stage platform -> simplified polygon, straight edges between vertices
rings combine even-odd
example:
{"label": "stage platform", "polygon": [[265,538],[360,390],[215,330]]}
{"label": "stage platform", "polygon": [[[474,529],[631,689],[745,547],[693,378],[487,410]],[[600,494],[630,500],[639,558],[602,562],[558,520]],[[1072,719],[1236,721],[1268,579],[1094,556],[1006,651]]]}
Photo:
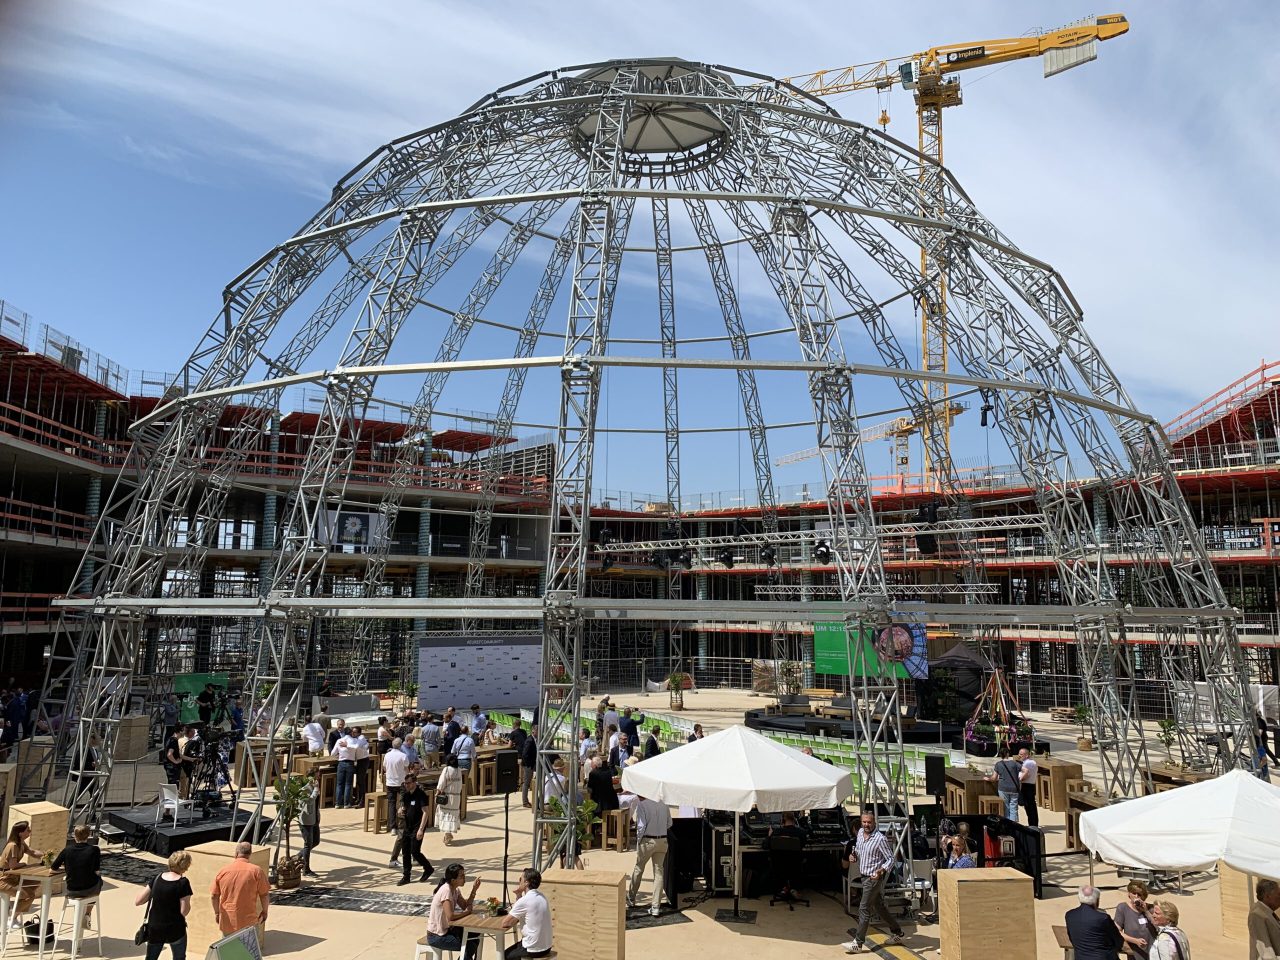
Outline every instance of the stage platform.
{"label": "stage platform", "polygon": [[[155,825],[155,806],[149,805],[128,810],[107,812],[108,822],[125,833],[128,845],[166,857],[177,851],[211,841],[232,839],[232,808],[225,805],[211,809],[206,819],[197,808],[194,812],[184,811],[178,817],[178,826],[174,828],[172,815]],[[246,813],[241,812],[236,826],[239,830],[246,821]],[[271,820],[264,817],[262,829],[264,833],[271,825]]]}
{"label": "stage platform", "polygon": [[[750,728],[790,734],[803,734],[820,725],[831,731],[828,735],[849,739],[855,737],[857,728],[852,720],[822,717],[770,713],[764,708],[745,712],[744,724]],[[916,721],[909,726],[904,724],[902,734],[904,743],[919,745],[931,745],[950,748],[954,739],[963,737],[963,726],[956,724],[942,724],[932,721]]]}

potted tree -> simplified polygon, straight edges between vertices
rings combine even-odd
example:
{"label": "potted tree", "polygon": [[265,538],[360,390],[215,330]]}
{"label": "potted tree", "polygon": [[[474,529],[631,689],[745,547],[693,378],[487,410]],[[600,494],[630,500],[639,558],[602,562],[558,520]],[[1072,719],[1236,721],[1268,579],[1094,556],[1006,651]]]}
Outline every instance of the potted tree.
{"label": "potted tree", "polygon": [[[596,813],[598,809],[596,803],[589,797],[580,795],[574,819],[574,825],[577,855],[573,864],[573,869],[584,869],[585,865],[580,854],[587,847]],[[548,826],[548,849],[557,842],[564,829],[562,825],[552,824]],[[554,816],[562,817],[566,814],[562,798],[554,797],[547,804]]]}
{"label": "potted tree", "polygon": [[571,683],[571,676],[562,665],[557,663],[552,665],[550,679],[551,685],[548,689],[548,696],[555,701],[563,700],[568,693]]}
{"label": "potted tree", "polygon": [[1091,708],[1086,704],[1076,704],[1074,708],[1075,722],[1079,725],[1081,733],[1077,740],[1077,746],[1079,750],[1087,752],[1093,750],[1093,744],[1088,735],[1088,729],[1092,716]]}
{"label": "potted tree", "polygon": [[671,710],[683,710],[683,693],[689,679],[687,674],[679,670],[672,670],[667,679],[667,686],[669,693],[669,703]]}
{"label": "potted tree", "polygon": [[798,706],[807,707],[810,699],[802,693],[803,687],[803,665],[796,661],[785,660],[778,663],[778,698],[780,706]]}
{"label": "potted tree", "polygon": [[396,709],[399,702],[399,697],[401,690],[401,686],[398,679],[393,679],[388,682],[387,689],[387,696],[391,699],[393,712]]}
{"label": "potted tree", "polygon": [[406,709],[412,710],[417,708],[417,697],[419,689],[419,683],[415,681],[409,681],[405,686]]}
{"label": "potted tree", "polygon": [[275,779],[273,787],[273,801],[276,806],[275,823],[283,832],[285,856],[275,864],[275,882],[279,889],[294,889],[300,885],[303,866],[302,855],[293,855],[291,849],[291,825],[300,815],[307,801],[310,788],[309,778],[297,774]]}
{"label": "potted tree", "polygon": [[1179,728],[1176,719],[1170,718],[1165,718],[1158,721],[1159,730],[1157,737],[1166,750],[1168,762],[1173,764],[1171,749],[1173,744],[1178,738]]}

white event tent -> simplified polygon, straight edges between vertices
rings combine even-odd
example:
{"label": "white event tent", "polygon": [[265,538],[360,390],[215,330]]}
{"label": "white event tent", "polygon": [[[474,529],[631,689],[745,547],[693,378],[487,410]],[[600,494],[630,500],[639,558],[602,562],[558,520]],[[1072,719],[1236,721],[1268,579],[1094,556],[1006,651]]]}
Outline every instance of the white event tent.
{"label": "white event tent", "polygon": [[1175,871],[1210,870],[1220,859],[1240,871],[1274,877],[1280,858],[1280,836],[1275,829],[1280,820],[1280,788],[1238,769],[1219,777],[1083,813],[1080,820],[1080,838],[1087,848],[1111,864]]}
{"label": "white event tent", "polygon": [[742,725],[737,725],[623,769],[621,782],[624,790],[670,805],[735,812],[733,839],[735,915],[740,895],[739,815],[755,808],[764,813],[837,807],[853,792],[850,773],[770,739]]}

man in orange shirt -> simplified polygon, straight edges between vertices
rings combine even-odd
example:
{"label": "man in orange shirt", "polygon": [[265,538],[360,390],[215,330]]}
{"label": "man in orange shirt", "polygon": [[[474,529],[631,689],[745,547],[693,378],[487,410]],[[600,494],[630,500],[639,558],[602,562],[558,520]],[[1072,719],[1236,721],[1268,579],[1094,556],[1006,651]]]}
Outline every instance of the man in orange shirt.
{"label": "man in orange shirt", "polygon": [[230,934],[253,925],[266,922],[269,902],[269,883],[265,872],[250,861],[253,850],[252,843],[241,842],[236,845],[235,859],[215,876],[211,890],[211,899],[214,916],[224,934]]}

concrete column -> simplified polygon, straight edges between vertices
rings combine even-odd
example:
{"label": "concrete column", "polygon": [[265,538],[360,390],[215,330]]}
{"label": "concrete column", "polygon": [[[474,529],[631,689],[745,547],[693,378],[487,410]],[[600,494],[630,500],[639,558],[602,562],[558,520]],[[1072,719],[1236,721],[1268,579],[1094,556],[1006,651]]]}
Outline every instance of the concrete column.
{"label": "concrete column", "polygon": [[[413,629],[410,635],[400,646],[399,663],[392,666],[398,667],[401,676],[407,675],[415,681],[417,677],[417,641],[427,629],[427,621],[421,617],[413,620]],[[431,523],[431,498],[425,497],[419,503],[417,546],[416,554],[422,559],[432,556]],[[430,596],[430,569],[428,563],[421,562],[416,566],[413,593],[414,598],[426,598]],[[427,456],[430,457],[430,450],[428,446]]]}
{"label": "concrete column", "polygon": [[[102,477],[95,473],[90,475],[86,494],[85,511],[90,523],[91,528],[95,527],[101,511]],[[86,595],[92,594],[94,580],[96,573],[96,559],[91,552],[87,552],[82,563],[79,592]],[[106,403],[98,400],[95,410],[94,436],[100,441],[105,438],[107,415]]]}
{"label": "concrete column", "polygon": [[[703,566],[699,564],[698,571],[695,577],[696,598],[701,601],[709,600],[709,584],[708,577]],[[709,637],[705,630],[699,630],[697,634],[698,666],[705,669],[709,650]],[[706,521],[699,521],[697,527],[697,534],[699,538],[706,538],[708,534],[708,525]]]}
{"label": "concrete column", "polygon": [[[803,537],[801,543],[801,560],[803,567],[800,575],[801,601],[808,601],[812,599],[811,590],[813,583],[813,576],[809,566],[812,561],[813,537]],[[801,639],[801,657],[803,665],[803,681],[805,687],[814,687],[814,640],[812,634]],[[802,524],[802,529],[809,531],[814,530],[813,520],[805,520]]]}
{"label": "concrete column", "polygon": [[[273,492],[267,492],[263,498],[263,507],[260,550],[274,551],[278,534],[278,495]],[[270,423],[270,431],[268,443],[270,474],[275,474],[280,450],[280,416],[278,412],[273,412]],[[272,577],[274,558],[268,557],[259,561],[259,596],[266,596]]]}
{"label": "concrete column", "polygon": [[[663,629],[655,629],[652,635],[653,648],[650,654],[660,664],[667,664],[667,631]],[[658,599],[667,599],[668,585],[665,577],[658,577],[656,595]]]}

